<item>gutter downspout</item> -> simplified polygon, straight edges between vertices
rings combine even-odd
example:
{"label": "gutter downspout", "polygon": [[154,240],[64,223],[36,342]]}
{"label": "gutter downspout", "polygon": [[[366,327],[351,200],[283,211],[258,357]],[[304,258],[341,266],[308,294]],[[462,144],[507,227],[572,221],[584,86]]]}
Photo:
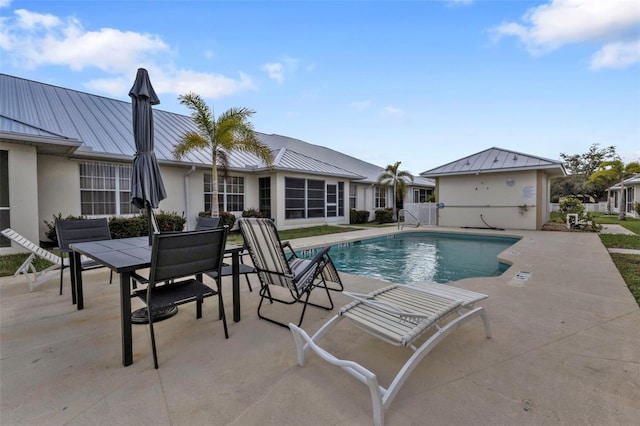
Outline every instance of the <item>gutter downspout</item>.
{"label": "gutter downspout", "polygon": [[185,173],[184,177],[185,199],[186,224],[187,231],[190,231],[192,226],[190,220],[191,216],[190,195],[190,189],[189,180],[190,182],[189,176],[196,170],[196,166],[191,166],[191,169]]}

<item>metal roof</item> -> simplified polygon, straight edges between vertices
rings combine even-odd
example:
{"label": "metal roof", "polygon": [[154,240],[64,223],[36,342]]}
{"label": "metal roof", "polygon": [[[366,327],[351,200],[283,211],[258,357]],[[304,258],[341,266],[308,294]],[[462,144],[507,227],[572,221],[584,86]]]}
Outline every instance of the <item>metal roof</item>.
{"label": "metal roof", "polygon": [[[624,185],[627,186],[634,186],[640,184],[640,174],[636,174],[624,180]],[[621,188],[621,185],[622,184],[618,183],[607,189],[612,190],[616,190]]]}
{"label": "metal roof", "polygon": [[561,162],[514,151],[494,147],[460,159],[430,170],[420,173],[421,177],[432,177],[458,175],[493,172],[535,170],[544,169],[553,175],[564,176],[566,173]]}
{"label": "metal roof", "polygon": [[[135,150],[133,137],[131,103],[25,79],[0,73],[0,138],[21,143],[34,143],[33,138],[39,138],[54,145],[58,143],[64,146],[56,151],[44,151],[43,144],[37,144],[39,151],[89,158],[109,159],[122,161],[133,157]],[[256,132],[260,141],[271,148],[275,159],[274,166],[276,170],[293,170],[305,173],[336,176],[375,183],[383,168],[327,148],[284,136]],[[192,151],[179,161],[173,157],[173,148],[184,133],[197,130],[190,116],[173,113],[154,108],[155,151],[159,162],[200,166],[210,166],[211,156],[208,150]],[[234,152],[229,155],[230,168],[238,170],[262,170],[267,166],[254,154],[242,152]],[[434,186],[433,180],[417,180],[414,186]]]}

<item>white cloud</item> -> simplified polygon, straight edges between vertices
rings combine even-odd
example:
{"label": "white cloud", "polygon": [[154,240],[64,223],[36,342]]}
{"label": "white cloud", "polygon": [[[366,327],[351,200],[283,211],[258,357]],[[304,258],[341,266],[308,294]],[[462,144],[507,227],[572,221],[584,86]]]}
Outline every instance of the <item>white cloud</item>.
{"label": "white cloud", "polygon": [[3,60],[9,61],[17,67],[32,69],[51,65],[68,67],[73,70],[97,69],[107,74],[105,78],[94,79],[84,84],[88,88],[111,95],[122,96],[122,87],[128,87],[135,77],[136,70],[140,67],[147,68],[153,76],[156,92],[181,94],[192,90],[206,97],[222,97],[253,88],[253,82],[249,76],[241,72],[235,78],[214,73],[201,72],[187,69],[178,69],[172,64],[175,53],[159,36],[110,28],[103,28],[96,30],[85,30],[79,20],[72,18],[61,18],[20,9],[15,11],[14,17],[0,17],[0,48],[3,52]]}
{"label": "white cloud", "polygon": [[[571,44],[581,43],[616,44],[633,39],[637,39],[637,27],[640,23],[640,8],[636,0],[552,0],[548,3],[529,9],[522,18],[522,23],[512,22],[506,22],[492,29],[493,36],[497,40],[505,36],[513,36],[520,39],[531,54],[541,54]],[[624,62],[629,59],[629,55],[621,55],[617,57],[623,62],[611,62],[606,65],[610,67],[617,67],[631,65]]]}
{"label": "white cloud", "polygon": [[284,77],[284,66],[280,63],[269,63],[262,66],[262,69],[266,71],[270,79],[277,81],[280,84],[282,84]]}
{"label": "white cloud", "polygon": [[11,0],[0,0],[0,8],[2,8],[10,6],[11,2]]}
{"label": "white cloud", "polygon": [[[269,78],[276,81],[280,84],[284,83],[285,75],[290,75],[296,72],[299,64],[299,60],[295,58],[289,57],[284,57],[281,61],[277,62],[264,64],[261,68],[266,71]],[[306,69],[307,71],[311,71],[315,69],[315,65],[309,65]]]}
{"label": "white cloud", "polygon": [[640,40],[632,42],[619,42],[606,45],[602,48],[592,57],[591,66],[592,69],[610,68],[623,68],[640,62]]}

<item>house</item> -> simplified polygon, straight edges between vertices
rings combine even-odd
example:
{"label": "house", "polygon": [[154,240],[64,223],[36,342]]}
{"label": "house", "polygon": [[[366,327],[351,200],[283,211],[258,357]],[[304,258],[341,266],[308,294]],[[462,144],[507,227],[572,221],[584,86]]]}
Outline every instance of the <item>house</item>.
{"label": "house", "polygon": [[436,196],[439,206],[436,223],[441,226],[480,228],[495,228],[540,230],[550,217],[550,178],[557,176],[566,176],[562,162],[494,147],[421,173],[422,177],[436,179]]}
{"label": "house", "polygon": [[[135,150],[133,135],[131,103],[77,91],[0,73],[0,230],[9,226],[32,241],[45,240],[46,220],[51,221],[56,213],[97,217],[137,214],[137,210],[131,205],[129,188],[132,161]],[[239,216],[245,210],[253,208],[274,219],[280,229],[312,225],[349,223],[349,208],[368,210],[372,219],[376,208],[390,207],[392,193],[375,185],[384,168],[327,148],[280,135],[258,133],[258,138],[273,150],[274,164],[271,170],[253,154],[236,152],[229,156],[230,167],[227,176],[219,178],[219,208]],[[197,130],[190,117],[154,108],[155,151],[168,195],[160,204],[160,210],[182,214],[187,218],[187,230],[194,227],[196,215],[211,208],[211,157],[208,151],[193,152],[178,162],[173,155],[173,147],[184,132]],[[434,180],[417,178],[410,188],[411,195],[419,197],[434,189]],[[0,253],[7,250],[11,243],[2,236],[0,240]]]}
{"label": "house", "polygon": [[624,197],[621,196],[621,189],[622,187],[620,183],[608,188],[607,212],[620,213],[620,204],[624,198],[625,205],[624,210],[625,214],[635,218],[640,218],[640,213],[636,207],[639,202],[636,194],[640,194],[640,174],[636,174],[633,176],[624,180]]}

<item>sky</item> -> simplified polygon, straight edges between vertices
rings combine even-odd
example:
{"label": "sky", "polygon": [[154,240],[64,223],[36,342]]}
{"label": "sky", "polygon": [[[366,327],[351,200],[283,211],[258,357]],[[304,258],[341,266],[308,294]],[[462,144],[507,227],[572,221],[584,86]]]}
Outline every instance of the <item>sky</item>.
{"label": "sky", "polygon": [[162,103],[155,108],[187,115],[191,112],[178,102],[178,96],[190,92],[200,94],[216,114],[234,106],[256,110],[251,121],[258,132],[279,134],[324,146],[383,167],[401,161],[400,169],[417,174],[493,147],[561,161],[560,154],[583,154],[596,142],[602,148],[612,145],[625,162],[640,161],[640,0],[549,0],[279,1],[216,1],[208,0],[156,1],[82,0],[32,1],[0,0],[0,69],[2,73],[126,101],[138,68],[145,67]]}

